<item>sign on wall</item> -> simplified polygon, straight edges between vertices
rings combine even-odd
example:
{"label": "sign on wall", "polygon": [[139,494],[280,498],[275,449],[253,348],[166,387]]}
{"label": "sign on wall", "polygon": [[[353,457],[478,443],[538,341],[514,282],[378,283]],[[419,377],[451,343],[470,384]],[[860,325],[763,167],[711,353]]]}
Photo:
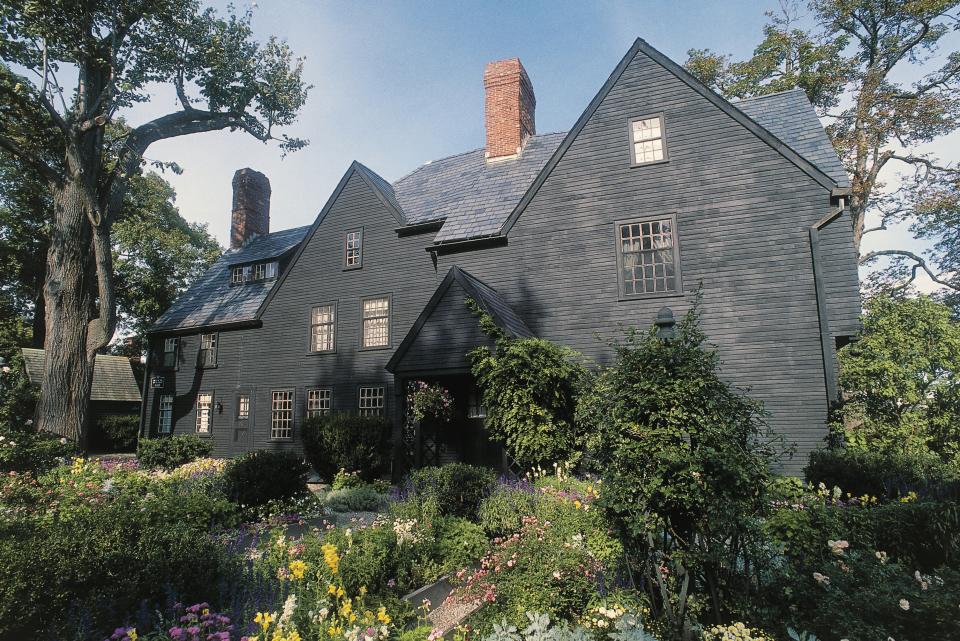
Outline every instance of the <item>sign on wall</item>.
{"label": "sign on wall", "polygon": [[151,389],[162,389],[164,385],[164,376],[153,376],[151,379]]}

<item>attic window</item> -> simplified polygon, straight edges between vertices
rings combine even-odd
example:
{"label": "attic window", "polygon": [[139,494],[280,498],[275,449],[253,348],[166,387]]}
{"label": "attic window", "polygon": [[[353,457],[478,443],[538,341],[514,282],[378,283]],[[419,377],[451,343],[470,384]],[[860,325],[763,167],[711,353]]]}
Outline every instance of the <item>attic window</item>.
{"label": "attic window", "polygon": [[231,271],[231,284],[240,284],[244,282],[244,266],[234,266]]}
{"label": "attic window", "polygon": [[275,260],[268,262],[256,263],[249,265],[244,265],[236,266],[231,269],[231,284],[234,285],[242,284],[246,282],[254,282],[273,279],[277,277],[278,264]]}
{"label": "attic window", "polygon": [[666,161],[667,157],[664,132],[664,121],[662,113],[633,119],[629,123],[632,165],[637,166]]}
{"label": "attic window", "polygon": [[346,232],[345,241],[344,267],[348,269],[358,268],[362,266],[362,238],[363,234],[362,229]]}

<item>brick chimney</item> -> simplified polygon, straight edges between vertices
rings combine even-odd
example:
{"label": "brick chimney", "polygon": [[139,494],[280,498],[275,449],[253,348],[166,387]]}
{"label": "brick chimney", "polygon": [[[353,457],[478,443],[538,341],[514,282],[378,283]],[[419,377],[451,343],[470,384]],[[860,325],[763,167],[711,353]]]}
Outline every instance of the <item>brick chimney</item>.
{"label": "brick chimney", "polygon": [[269,179],[263,174],[250,168],[244,168],[236,171],[232,182],[233,196],[230,244],[231,249],[240,247],[255,236],[269,234],[269,216],[271,189]]}
{"label": "brick chimney", "polygon": [[484,71],[486,142],[486,158],[491,159],[513,156],[519,153],[528,137],[535,134],[535,109],[536,101],[531,81],[519,59],[514,58],[488,63]]}

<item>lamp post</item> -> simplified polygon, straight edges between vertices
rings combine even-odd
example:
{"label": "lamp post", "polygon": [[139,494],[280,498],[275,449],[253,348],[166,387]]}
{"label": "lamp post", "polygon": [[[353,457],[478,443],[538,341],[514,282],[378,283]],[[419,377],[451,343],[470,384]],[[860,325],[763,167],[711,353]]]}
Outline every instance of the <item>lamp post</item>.
{"label": "lamp post", "polygon": [[668,307],[662,307],[658,312],[655,322],[658,337],[667,343],[675,337],[675,328],[676,322],[672,310]]}

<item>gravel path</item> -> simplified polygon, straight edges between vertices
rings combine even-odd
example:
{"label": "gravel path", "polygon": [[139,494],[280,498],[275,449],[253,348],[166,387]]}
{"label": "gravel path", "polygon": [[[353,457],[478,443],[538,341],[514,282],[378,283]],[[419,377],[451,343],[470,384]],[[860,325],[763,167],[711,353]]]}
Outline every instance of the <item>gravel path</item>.
{"label": "gravel path", "polygon": [[427,617],[434,629],[439,630],[441,634],[446,635],[450,632],[468,616],[480,608],[480,604],[458,600],[451,595],[441,605],[430,612]]}

